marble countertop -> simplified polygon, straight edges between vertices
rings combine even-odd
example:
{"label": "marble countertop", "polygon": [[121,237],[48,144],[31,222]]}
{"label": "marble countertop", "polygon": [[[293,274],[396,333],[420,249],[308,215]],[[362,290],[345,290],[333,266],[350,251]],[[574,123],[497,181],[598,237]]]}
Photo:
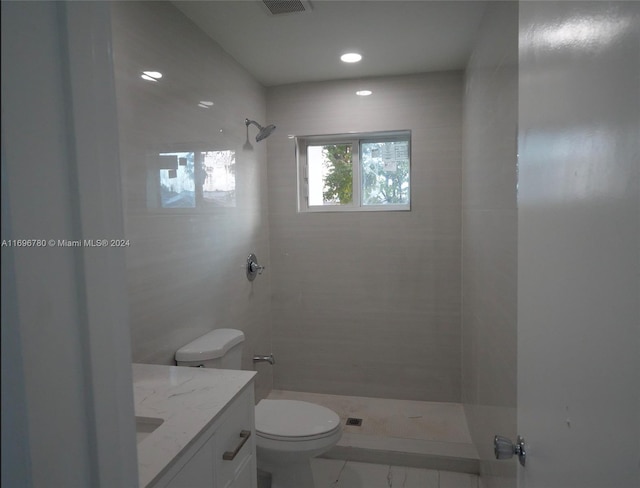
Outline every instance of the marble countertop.
{"label": "marble countertop", "polygon": [[164,473],[174,459],[190,445],[194,438],[213,423],[229,402],[233,400],[254,377],[256,372],[139,364],[132,364],[135,416],[153,419],[162,419],[162,423],[137,444],[139,479],[140,488],[146,487]]}

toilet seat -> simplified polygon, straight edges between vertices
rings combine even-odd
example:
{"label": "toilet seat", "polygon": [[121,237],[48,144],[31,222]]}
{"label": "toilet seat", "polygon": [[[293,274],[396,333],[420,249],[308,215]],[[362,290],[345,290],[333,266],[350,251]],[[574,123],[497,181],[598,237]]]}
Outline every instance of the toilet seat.
{"label": "toilet seat", "polygon": [[325,407],[307,402],[292,400],[276,400],[264,399],[259,402],[255,410],[255,423],[257,436],[278,441],[297,442],[313,440],[333,436],[340,428],[340,418],[336,413]]}

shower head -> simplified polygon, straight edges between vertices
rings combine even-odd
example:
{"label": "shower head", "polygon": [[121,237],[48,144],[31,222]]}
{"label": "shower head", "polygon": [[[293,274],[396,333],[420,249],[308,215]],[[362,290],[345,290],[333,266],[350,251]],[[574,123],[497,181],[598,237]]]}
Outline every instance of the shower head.
{"label": "shower head", "polygon": [[266,138],[276,129],[275,125],[271,124],[266,127],[262,128],[256,136],[256,142],[260,142],[262,140]]}
{"label": "shower head", "polygon": [[245,123],[247,127],[251,124],[255,125],[259,130],[258,134],[256,136],[256,142],[260,142],[262,140],[266,138],[276,129],[276,125],[269,125],[265,127],[261,126],[260,124],[253,120],[245,119]]}

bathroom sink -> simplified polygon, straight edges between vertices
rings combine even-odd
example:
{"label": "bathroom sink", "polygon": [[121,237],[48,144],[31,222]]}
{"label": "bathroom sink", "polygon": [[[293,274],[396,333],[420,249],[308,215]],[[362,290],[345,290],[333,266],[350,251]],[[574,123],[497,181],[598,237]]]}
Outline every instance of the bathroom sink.
{"label": "bathroom sink", "polygon": [[158,428],[164,421],[164,420],[160,418],[146,417],[142,417],[136,416],[136,436],[138,444],[144,440],[147,436]]}

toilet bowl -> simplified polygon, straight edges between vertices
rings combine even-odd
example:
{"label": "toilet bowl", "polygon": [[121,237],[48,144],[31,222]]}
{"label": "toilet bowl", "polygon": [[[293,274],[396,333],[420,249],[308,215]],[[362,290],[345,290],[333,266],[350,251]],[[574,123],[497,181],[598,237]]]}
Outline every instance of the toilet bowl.
{"label": "toilet bowl", "polygon": [[[272,480],[271,488],[314,488],[310,462],[311,458],[328,451],[340,440],[342,430],[339,416],[328,408],[308,402],[289,400],[278,400],[264,399],[259,402],[255,409],[256,444],[258,468],[271,474]],[[244,332],[233,329],[216,329],[184,346],[177,351],[175,357],[178,366],[185,366],[230,369],[241,369],[242,348],[244,340]]]}
{"label": "toilet bowl", "polygon": [[256,439],[258,467],[272,474],[271,488],[314,488],[310,460],[332,448],[340,439],[342,432],[339,416],[329,408],[307,402],[288,400],[276,400],[264,399],[259,402],[255,411]]}

